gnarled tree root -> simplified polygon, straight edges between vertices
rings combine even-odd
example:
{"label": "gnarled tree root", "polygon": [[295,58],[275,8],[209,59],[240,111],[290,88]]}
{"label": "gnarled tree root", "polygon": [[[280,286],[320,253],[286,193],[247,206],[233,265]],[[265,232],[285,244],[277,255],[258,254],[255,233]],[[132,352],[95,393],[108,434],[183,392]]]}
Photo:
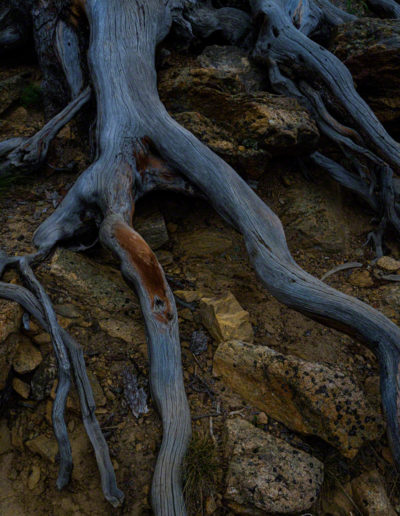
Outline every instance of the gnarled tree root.
{"label": "gnarled tree root", "polygon": [[[312,318],[359,338],[371,348],[380,361],[382,400],[388,423],[388,433],[396,462],[400,465],[399,404],[400,329],[380,313],[358,300],[335,290],[302,270],[290,255],[280,220],[236,173],[232,168],[170,117],[159,99],[154,61],[156,45],[169,33],[172,18],[180,17],[185,1],[143,0],[85,0],[84,5],[91,32],[88,60],[98,111],[96,136],[97,159],[79,178],[60,205],[35,233],[34,243],[42,253],[73,237],[86,226],[84,220],[91,218],[98,224],[100,241],[118,257],[125,280],[138,294],[146,325],[149,350],[151,391],[163,422],[163,439],[153,479],[152,504],[156,515],[185,515],[180,475],[182,461],[190,436],[190,416],[182,376],[177,315],[174,299],[157,259],[132,225],[135,200],[156,188],[172,189],[191,194],[198,192],[209,200],[220,215],[242,233],[250,259],[266,288],[282,302]],[[323,122],[340,138],[369,140],[384,166],[384,159],[398,166],[400,154],[399,145],[390,138],[355,91],[347,69],[306,37],[313,30],[320,8],[299,15],[291,2],[283,3],[261,0],[251,3],[262,24],[254,54],[269,65],[273,60],[281,66],[299,62],[317,73],[338,98],[360,133],[337,121],[317,102],[314,108]],[[30,285],[31,291],[11,285],[0,284],[0,296],[16,300],[35,316],[52,335],[54,343],[67,347],[78,385],[85,424],[95,448],[106,496],[114,504],[121,499],[98,426],[93,418],[93,401],[87,386],[82,355],[70,337],[58,327],[47,299],[40,286],[34,280]],[[71,89],[78,90],[79,71],[71,66],[65,41],[76,41],[64,26],[58,26],[58,52]],[[349,188],[359,189],[372,207],[376,207],[377,199],[362,186],[356,176],[349,176],[322,156],[316,155],[316,159]],[[227,21],[243,20],[246,30],[236,32],[240,40],[249,28],[248,16],[226,13],[218,19],[222,28]],[[284,82],[300,97],[314,96],[313,91],[289,81]],[[0,255],[0,271],[8,263]],[[390,170],[386,170],[386,181],[390,184]],[[31,274],[30,269],[22,269],[28,278]],[[298,29],[292,25],[297,19]],[[323,8],[325,0],[318,3]]]}

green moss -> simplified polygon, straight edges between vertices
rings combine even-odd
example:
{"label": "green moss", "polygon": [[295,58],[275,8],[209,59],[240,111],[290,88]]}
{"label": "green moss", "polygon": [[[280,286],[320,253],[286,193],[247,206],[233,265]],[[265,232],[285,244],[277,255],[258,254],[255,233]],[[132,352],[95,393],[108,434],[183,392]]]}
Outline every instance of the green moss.
{"label": "green moss", "polygon": [[23,89],[21,94],[20,101],[25,108],[32,107],[38,108],[41,107],[42,101],[42,92],[40,86],[34,83],[30,83]]}

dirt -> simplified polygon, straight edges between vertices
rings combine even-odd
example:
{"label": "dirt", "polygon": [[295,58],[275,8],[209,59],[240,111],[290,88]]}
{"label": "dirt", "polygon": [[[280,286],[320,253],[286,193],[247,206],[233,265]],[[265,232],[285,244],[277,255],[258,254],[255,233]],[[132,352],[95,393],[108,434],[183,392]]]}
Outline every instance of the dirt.
{"label": "dirt", "polygon": [[[63,291],[56,288],[47,263],[39,267],[38,274],[56,305],[73,305],[80,314],[79,324],[67,317],[64,323],[84,348],[87,368],[97,379],[105,398],[96,412],[110,447],[119,486],[125,492],[126,502],[122,508],[112,509],[103,499],[97,467],[76,406],[72,402],[66,414],[75,461],[75,468],[70,486],[61,491],[56,490],[57,465],[28,449],[23,443],[40,435],[53,439],[50,417],[51,395],[40,401],[23,399],[14,391],[2,411],[0,425],[11,436],[11,442],[2,447],[0,458],[0,511],[2,515],[69,515],[150,514],[149,493],[152,473],[161,437],[160,420],[149,398],[149,412],[136,418],[129,409],[123,394],[124,369],[135,369],[149,393],[145,380],[148,370],[144,328],[138,307],[132,309],[134,332],[133,345],[102,330],[97,316],[93,315],[83,299],[70,294],[67,285]],[[166,221],[170,239],[158,252],[173,290],[198,290],[214,296],[230,291],[250,314],[255,336],[254,342],[311,361],[335,365],[354,378],[380,410],[373,379],[378,375],[377,360],[367,348],[343,334],[312,321],[278,303],[259,283],[248,261],[242,238],[231,228],[204,202],[170,195],[153,195],[150,202],[159,208]],[[34,175],[7,185],[0,191],[0,246],[12,254],[24,254],[33,250],[31,239],[36,228],[51,213],[89,161],[88,153],[73,123],[63,130],[52,145],[47,166]],[[374,277],[371,250],[363,245],[371,225],[371,214],[352,196],[324,178],[315,176],[312,183],[321,195],[333,200],[336,207],[337,232],[343,235],[341,249],[333,252],[316,243],[304,250],[304,237],[292,219],[287,231],[288,243],[295,259],[305,270],[318,277],[339,264],[356,261],[362,262],[373,278],[373,286],[361,288],[351,283],[352,270],[336,273],[326,280],[331,286],[361,299],[382,310],[399,325],[400,315],[386,300],[391,285]],[[193,431],[213,435],[220,459],[215,490],[191,502],[193,514],[204,514],[205,507],[212,507],[214,514],[232,514],[223,501],[225,464],[222,451],[224,420],[237,413],[254,424],[259,413],[212,376],[212,359],[217,345],[210,337],[207,350],[196,356],[189,350],[193,331],[204,331],[198,309],[178,304],[185,384],[193,419]],[[367,444],[352,461],[344,459],[335,449],[317,438],[300,436],[268,417],[262,427],[293,445],[306,450],[325,463],[325,483],[319,500],[309,512],[314,515],[329,514],[324,507],[331,493],[366,471],[376,469],[386,478],[386,487],[395,508],[400,502],[397,481],[386,439]],[[294,160],[280,158],[272,162],[256,185],[257,193],[285,221],[290,192],[306,189],[310,180],[300,172]],[[31,134],[45,121],[39,107],[15,104],[7,112],[0,128],[0,138]],[[200,241],[196,244],[191,237],[194,232],[218,234],[231,241],[231,247],[206,255]],[[85,254],[93,261],[118,269],[116,262],[98,246]],[[43,343],[39,347],[45,361],[52,355],[51,344]],[[392,257],[400,259],[399,247],[394,241],[388,241]],[[28,336],[41,335],[33,322]],[[150,201],[146,199],[137,211],[139,215]],[[29,383],[31,377],[25,375],[23,379]],[[8,272],[6,278],[11,279],[14,273]],[[211,495],[216,504],[207,502]]]}

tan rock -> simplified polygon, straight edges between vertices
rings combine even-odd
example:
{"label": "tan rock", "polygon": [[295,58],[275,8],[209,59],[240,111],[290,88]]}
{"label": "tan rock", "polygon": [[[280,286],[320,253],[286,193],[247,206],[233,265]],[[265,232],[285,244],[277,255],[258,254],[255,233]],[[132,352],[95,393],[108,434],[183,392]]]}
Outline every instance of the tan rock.
{"label": "tan rock", "polygon": [[211,229],[199,229],[180,235],[179,244],[182,253],[191,258],[196,257],[208,257],[214,254],[221,254],[231,248],[233,242],[224,233]]}
{"label": "tan rock", "polygon": [[320,249],[327,253],[346,252],[349,229],[349,221],[344,217],[341,205],[341,200],[336,187],[326,184],[313,183],[302,181],[296,181],[286,189],[281,215],[285,229],[294,245],[301,249]]}
{"label": "tan rock", "polygon": [[349,280],[352,285],[358,287],[366,288],[367,287],[372,287],[374,284],[373,279],[371,276],[370,272],[366,270],[357,270],[351,273]]}
{"label": "tan rock", "polygon": [[383,256],[376,261],[377,265],[382,269],[389,272],[394,272],[400,269],[400,261],[396,260],[389,256]]}
{"label": "tan rock", "polygon": [[178,290],[173,292],[175,296],[188,303],[193,303],[191,302],[199,301],[201,296],[201,293],[197,291],[188,291]]}
{"label": "tan rock", "polygon": [[30,387],[29,385],[18,378],[13,378],[12,385],[14,390],[22,397],[28,400],[30,392]]}
{"label": "tan rock", "polygon": [[0,455],[1,455],[7,452],[11,449],[11,438],[10,431],[7,425],[7,421],[5,419],[1,419],[0,422]]}
{"label": "tan rock", "polygon": [[138,307],[137,299],[131,290],[127,286],[122,279],[119,271],[107,266],[98,264],[79,254],[63,249],[58,249],[53,256],[50,266],[50,272],[54,279],[59,283],[68,287],[68,292],[77,298],[85,300],[85,305],[103,313],[104,318],[104,311],[112,312],[118,310],[133,310]]}
{"label": "tan rock", "polygon": [[[198,68],[191,62],[179,69],[175,66],[161,71],[159,85],[160,94],[167,107],[181,123],[215,151],[217,151],[230,162],[250,161],[250,170],[254,168],[251,162],[256,160],[261,174],[271,154],[281,154],[288,151],[295,153],[305,148],[313,148],[318,138],[318,132],[308,113],[295,100],[259,91],[251,93],[240,78],[236,65],[220,66],[225,56],[220,56],[218,67],[208,59],[200,59]],[[183,113],[192,117],[181,118]],[[242,60],[238,58],[237,63],[243,64]],[[195,115],[199,115],[197,124]]]}
{"label": "tan rock", "polygon": [[29,338],[28,338],[20,334],[18,346],[15,354],[13,360],[12,364],[14,369],[17,373],[24,374],[32,371],[37,368],[42,361],[42,356],[40,352],[32,343]]}
{"label": "tan rock", "polygon": [[218,298],[211,298],[205,297],[201,299],[200,306],[200,313],[202,318],[202,322],[214,339],[220,342],[233,339],[240,339],[247,342],[253,342],[254,338],[253,330],[250,322],[249,313],[242,308],[232,293],[228,292],[224,297]]}
{"label": "tan rock", "polygon": [[47,333],[41,333],[39,334],[34,336],[32,340],[33,340],[34,343],[40,346],[43,345],[51,343],[51,338],[49,334]]}
{"label": "tan rock", "polygon": [[323,464],[315,458],[304,452],[294,448],[286,442],[255,427],[239,417],[226,422],[226,438],[225,455],[229,462],[228,470],[226,478],[226,487],[225,498],[230,508],[238,514],[247,514],[257,516],[268,514],[300,513],[310,508],[316,501],[323,479]]}
{"label": "tan rock", "polygon": [[56,463],[56,458],[58,451],[58,447],[56,442],[54,438],[52,440],[44,435],[41,435],[36,438],[29,440],[25,443],[27,447],[30,451],[39,455],[43,458],[52,463]]}
{"label": "tan rock", "polygon": [[328,490],[321,499],[322,510],[322,514],[332,516],[350,516],[358,514],[359,510],[354,501],[352,501],[352,493],[351,484],[348,483],[332,491]]}
{"label": "tan rock", "polygon": [[318,436],[337,448],[346,457],[353,458],[365,441],[375,440],[382,434],[384,429],[381,417],[368,403],[364,394],[351,378],[338,370],[332,369],[324,365],[305,361],[292,356],[285,356],[265,346],[257,346],[237,341],[221,343],[214,356],[214,373],[222,378],[224,382],[245,400],[295,431]]}
{"label": "tan rock", "polygon": [[6,381],[11,368],[12,362],[15,355],[18,342],[18,338],[16,334],[21,326],[22,312],[23,314],[21,307],[16,303],[1,299],[0,300],[0,390],[4,389],[6,385]]}
{"label": "tan rock", "polygon": [[391,505],[388,497],[383,480],[377,470],[372,470],[374,471],[367,472],[356,478],[351,481],[353,498],[362,514],[366,516],[394,516],[397,514]]}
{"label": "tan rock", "polygon": [[88,371],[88,376],[92,389],[95,403],[97,407],[105,406],[106,402],[106,398],[104,394],[103,390],[95,374],[90,371]]}
{"label": "tan rock", "polygon": [[31,490],[35,489],[40,480],[41,474],[40,468],[36,465],[33,465],[30,473],[28,479],[28,488]]}
{"label": "tan rock", "polygon": [[99,324],[101,329],[107,333],[112,337],[118,338],[123,340],[129,344],[132,344],[134,339],[134,324],[132,320],[119,320],[112,318],[108,318],[99,320]]}
{"label": "tan rock", "polygon": [[17,303],[1,299],[0,300],[0,345],[6,340],[9,335],[18,331],[20,327],[23,313],[21,307]]}

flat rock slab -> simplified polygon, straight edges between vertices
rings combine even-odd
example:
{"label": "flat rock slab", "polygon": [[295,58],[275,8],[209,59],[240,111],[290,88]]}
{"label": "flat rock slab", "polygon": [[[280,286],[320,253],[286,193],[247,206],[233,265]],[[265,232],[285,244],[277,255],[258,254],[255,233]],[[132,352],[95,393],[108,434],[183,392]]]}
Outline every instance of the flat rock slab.
{"label": "flat rock slab", "polygon": [[285,356],[265,346],[257,346],[238,341],[231,341],[220,344],[214,356],[214,373],[221,377],[223,381],[245,400],[291,429],[304,434],[317,435],[339,450],[345,457],[353,458],[364,443],[379,438],[384,430],[383,420],[369,404],[364,393],[357,385],[352,378],[339,371],[317,363],[307,362],[292,356]]}
{"label": "flat rock slab", "polygon": [[238,514],[262,515],[269,514],[291,514],[308,510],[316,500],[323,481],[323,465],[320,461],[308,454],[293,447],[284,441],[255,427],[239,417],[227,421],[226,428],[227,432],[225,454],[230,461],[227,474],[225,498],[229,506]]}

